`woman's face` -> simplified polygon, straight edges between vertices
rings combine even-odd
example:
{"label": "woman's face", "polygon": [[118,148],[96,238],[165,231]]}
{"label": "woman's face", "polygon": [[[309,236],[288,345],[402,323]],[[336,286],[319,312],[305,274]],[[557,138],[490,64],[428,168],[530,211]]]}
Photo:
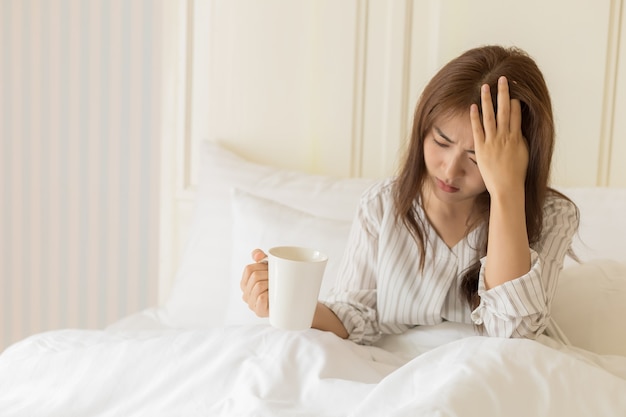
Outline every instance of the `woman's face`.
{"label": "woman's face", "polygon": [[431,186],[432,192],[440,201],[449,203],[473,201],[480,194],[484,192],[486,188],[476,162],[474,151],[474,142],[470,120],[469,113],[457,113],[450,116],[435,120],[433,127],[427,134],[424,141],[424,158],[428,174],[427,183]]}

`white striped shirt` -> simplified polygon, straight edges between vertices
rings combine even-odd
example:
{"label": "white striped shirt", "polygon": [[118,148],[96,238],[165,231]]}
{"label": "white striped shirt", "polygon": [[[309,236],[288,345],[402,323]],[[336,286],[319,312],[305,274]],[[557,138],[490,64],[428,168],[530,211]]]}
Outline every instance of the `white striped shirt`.
{"label": "white striped shirt", "polygon": [[559,338],[560,333],[550,319],[550,307],[563,261],[578,226],[575,206],[571,202],[549,194],[544,207],[543,233],[540,241],[531,248],[531,269],[527,274],[485,291],[483,257],[478,286],[479,306],[472,312],[461,293],[460,286],[462,273],[478,259],[477,242],[485,226],[479,226],[451,249],[447,246],[428,222],[420,205],[416,204],[417,214],[424,220],[427,252],[423,270],[419,266],[420,255],[418,246],[409,231],[402,223],[396,221],[393,197],[393,180],[388,179],[371,187],[363,194],[341,265],[335,286],[324,303],[339,317],[354,342],[366,344],[374,343],[382,334],[398,334],[418,325],[430,325],[447,321],[482,324],[485,334],[490,336],[534,338],[548,327],[548,332]]}

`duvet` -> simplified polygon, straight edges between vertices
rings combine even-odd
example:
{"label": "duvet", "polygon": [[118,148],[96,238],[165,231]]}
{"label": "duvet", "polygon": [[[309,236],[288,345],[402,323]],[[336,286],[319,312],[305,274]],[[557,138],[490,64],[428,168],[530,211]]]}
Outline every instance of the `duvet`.
{"label": "duvet", "polygon": [[384,338],[377,346],[360,346],[320,331],[285,332],[263,325],[218,328],[209,330],[113,331],[64,330],[39,334],[13,345],[0,355],[0,416],[44,416],[48,417],[97,416],[317,416],[626,416],[626,357],[597,355],[563,346],[545,337],[537,341],[489,338],[475,335],[468,329],[446,323],[437,326],[417,328],[403,335]]}

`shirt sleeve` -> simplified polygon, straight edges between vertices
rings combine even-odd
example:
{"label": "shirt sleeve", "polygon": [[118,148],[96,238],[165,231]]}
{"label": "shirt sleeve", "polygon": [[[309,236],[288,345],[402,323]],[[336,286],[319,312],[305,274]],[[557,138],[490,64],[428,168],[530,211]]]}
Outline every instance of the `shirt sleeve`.
{"label": "shirt sleeve", "polygon": [[541,240],[531,250],[531,268],[527,274],[487,290],[484,281],[486,257],[482,258],[478,285],[479,305],[471,314],[472,321],[478,325],[482,325],[487,335],[501,337],[535,338],[544,331],[550,320],[550,306],[555,293],[559,274],[562,268],[564,258],[570,246],[579,221],[576,207],[568,200],[555,196],[549,198],[544,209],[544,222]]}
{"label": "shirt sleeve", "polygon": [[380,328],[377,315],[377,295],[376,274],[378,254],[378,240],[380,223],[383,207],[377,195],[378,187],[374,187],[364,193],[351,229],[345,253],[340,266],[336,284],[323,303],[331,309],[341,321],[349,334],[349,339],[360,344],[371,344],[380,338]]}

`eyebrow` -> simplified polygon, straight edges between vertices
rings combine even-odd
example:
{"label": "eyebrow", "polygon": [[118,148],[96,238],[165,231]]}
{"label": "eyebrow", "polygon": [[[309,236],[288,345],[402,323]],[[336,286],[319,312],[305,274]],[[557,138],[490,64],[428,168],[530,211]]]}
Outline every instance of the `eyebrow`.
{"label": "eyebrow", "polygon": [[[455,143],[452,139],[442,132],[439,128],[435,126],[434,128],[439,136],[440,136],[445,140],[450,143],[453,144]],[[475,154],[475,151],[471,149],[467,149],[465,150],[467,153],[474,154]]]}

